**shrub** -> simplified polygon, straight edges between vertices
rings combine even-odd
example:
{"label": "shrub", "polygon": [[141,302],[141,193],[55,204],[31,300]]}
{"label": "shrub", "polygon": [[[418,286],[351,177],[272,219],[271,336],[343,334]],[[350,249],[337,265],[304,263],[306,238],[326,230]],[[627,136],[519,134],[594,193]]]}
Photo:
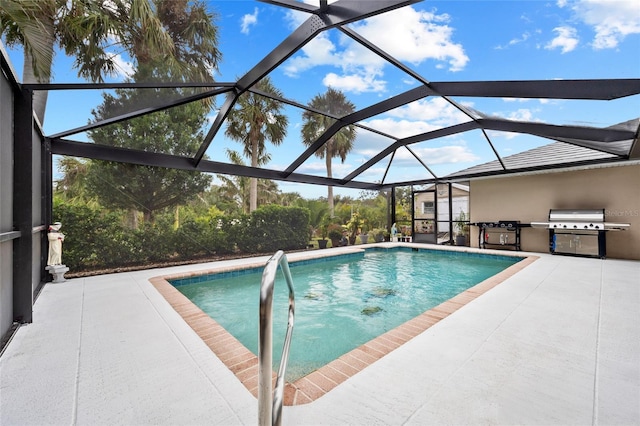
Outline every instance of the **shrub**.
{"label": "shrub", "polygon": [[262,253],[280,250],[290,250],[306,248],[308,241],[309,213],[308,209],[297,207],[286,207],[274,205],[267,205],[252,212],[250,216],[242,218],[241,226],[235,225],[239,232],[238,247],[242,252],[251,253]]}
{"label": "shrub", "polygon": [[65,235],[63,246],[62,261],[73,271],[89,270],[103,267],[105,264],[119,262],[122,251],[118,237],[122,234],[120,224],[120,216],[114,213],[105,213],[101,209],[82,204],[56,202],[54,206],[54,220],[62,223],[62,231]]}
{"label": "shrub", "polygon": [[63,224],[62,231],[66,237],[63,246],[63,262],[74,272],[88,271],[178,260],[190,260],[233,253],[239,250],[246,253],[261,253],[305,248],[309,240],[309,209],[297,207],[266,206],[254,211],[251,215],[229,216],[209,216],[188,220],[175,230],[170,221],[161,219],[154,225],[146,224],[135,231],[122,226],[120,214],[105,212],[100,208],[82,204],[58,203],[54,206],[55,220]]}

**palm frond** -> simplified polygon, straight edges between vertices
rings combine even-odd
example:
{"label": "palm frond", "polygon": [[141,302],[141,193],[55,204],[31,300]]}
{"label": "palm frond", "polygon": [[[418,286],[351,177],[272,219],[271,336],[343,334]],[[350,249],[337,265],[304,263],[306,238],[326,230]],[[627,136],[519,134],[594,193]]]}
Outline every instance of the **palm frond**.
{"label": "palm frond", "polygon": [[0,4],[0,31],[7,34],[8,45],[21,44],[31,61],[34,76],[40,81],[48,81],[51,77],[51,71],[53,59],[53,20],[56,3],[52,0],[3,0]]}

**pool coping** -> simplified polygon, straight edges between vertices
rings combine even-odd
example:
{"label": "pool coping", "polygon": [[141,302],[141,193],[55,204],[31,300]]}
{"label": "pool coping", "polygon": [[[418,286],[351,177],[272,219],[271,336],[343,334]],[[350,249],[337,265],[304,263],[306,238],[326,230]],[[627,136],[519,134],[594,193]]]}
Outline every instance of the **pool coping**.
{"label": "pool coping", "polygon": [[[284,406],[300,405],[312,402],[329,392],[341,383],[348,379],[472,301],[539,259],[539,256],[511,252],[503,255],[522,257],[521,261],[492,276],[435,307],[430,309],[341,356],[333,361],[292,383],[286,382],[284,393]],[[216,321],[210,317],[173,286],[169,281],[189,277],[265,266],[266,261],[255,261],[231,266],[222,266],[204,270],[153,277],[148,280],[154,287],[222,362],[229,368],[252,395],[257,398],[258,394],[258,357],[250,351]],[[292,262],[327,257],[356,252],[365,250],[355,247],[350,250],[316,250],[299,254]],[[416,245],[397,244],[393,247],[416,247]],[[429,246],[428,250],[440,250]],[[276,373],[272,375],[275,382]]]}

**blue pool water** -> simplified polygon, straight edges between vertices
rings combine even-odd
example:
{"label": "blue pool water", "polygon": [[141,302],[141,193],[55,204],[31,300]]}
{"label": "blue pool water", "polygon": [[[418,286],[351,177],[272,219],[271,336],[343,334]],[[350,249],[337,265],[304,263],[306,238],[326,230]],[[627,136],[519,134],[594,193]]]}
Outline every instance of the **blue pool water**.
{"label": "blue pool water", "polygon": [[[296,301],[295,324],[286,380],[293,381],[317,369],[383,333],[432,308],[519,261],[518,257],[486,255],[404,248],[388,249],[367,249],[365,253],[351,254],[316,260],[290,263]],[[174,286],[254,353],[258,353],[258,323],[259,289],[263,268],[256,268],[239,272],[208,275],[202,283],[193,278],[172,281]],[[274,362],[279,362],[287,322],[288,290],[284,278],[279,271],[275,287],[273,307],[274,313]]]}

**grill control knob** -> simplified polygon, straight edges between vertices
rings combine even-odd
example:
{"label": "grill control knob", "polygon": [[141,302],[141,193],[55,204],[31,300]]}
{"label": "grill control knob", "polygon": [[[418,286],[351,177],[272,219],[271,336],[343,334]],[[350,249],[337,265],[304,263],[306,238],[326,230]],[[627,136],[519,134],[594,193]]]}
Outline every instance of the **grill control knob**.
{"label": "grill control knob", "polygon": [[583,227],[586,229],[588,229],[588,226],[586,225]]}
{"label": "grill control knob", "polygon": [[563,225],[563,228],[567,228],[567,226],[565,225]]}
{"label": "grill control knob", "polygon": [[574,229],[577,229],[579,227],[576,225],[574,225]]}

